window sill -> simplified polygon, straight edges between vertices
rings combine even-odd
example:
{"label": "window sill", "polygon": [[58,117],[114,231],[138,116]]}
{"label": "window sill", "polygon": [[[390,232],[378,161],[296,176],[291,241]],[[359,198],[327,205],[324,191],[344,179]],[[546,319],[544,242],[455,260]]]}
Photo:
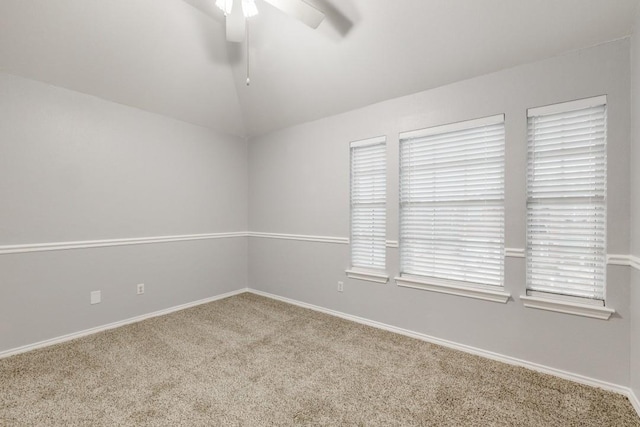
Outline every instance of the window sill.
{"label": "window sill", "polygon": [[549,298],[528,296],[520,296],[521,301],[522,300],[525,307],[581,316],[604,320],[608,320],[615,310],[606,307],[559,300]]}
{"label": "window sill", "polygon": [[499,290],[489,288],[485,286],[481,285],[474,286],[470,285],[459,284],[455,282],[450,282],[433,278],[422,278],[402,276],[395,278],[396,284],[399,286],[442,293],[447,294],[460,296],[501,303],[506,303],[511,296],[510,294]]}
{"label": "window sill", "polygon": [[389,281],[389,276],[385,274],[372,272],[371,271],[357,270],[351,269],[345,271],[347,276],[352,279],[368,281],[385,284]]}

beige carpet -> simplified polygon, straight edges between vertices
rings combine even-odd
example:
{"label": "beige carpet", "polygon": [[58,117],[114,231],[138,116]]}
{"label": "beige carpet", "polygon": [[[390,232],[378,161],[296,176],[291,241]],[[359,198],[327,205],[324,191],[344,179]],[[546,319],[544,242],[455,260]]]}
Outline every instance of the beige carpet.
{"label": "beige carpet", "polygon": [[362,425],[405,426],[418,425],[451,426],[640,426],[640,421],[626,397],[371,328],[254,295],[244,294],[0,361],[0,426],[93,426],[169,426]]}

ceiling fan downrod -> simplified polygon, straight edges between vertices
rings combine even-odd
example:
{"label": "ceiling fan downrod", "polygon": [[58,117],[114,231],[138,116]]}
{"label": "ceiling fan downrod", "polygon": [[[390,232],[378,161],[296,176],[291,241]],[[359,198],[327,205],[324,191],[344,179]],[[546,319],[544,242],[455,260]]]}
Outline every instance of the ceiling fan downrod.
{"label": "ceiling fan downrod", "polygon": [[247,22],[246,25],[246,77],[246,86],[250,86],[250,77],[249,50],[249,22]]}

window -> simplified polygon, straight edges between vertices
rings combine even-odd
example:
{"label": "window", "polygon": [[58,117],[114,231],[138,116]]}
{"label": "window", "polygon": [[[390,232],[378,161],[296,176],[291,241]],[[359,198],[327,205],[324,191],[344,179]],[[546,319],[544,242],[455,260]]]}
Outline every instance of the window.
{"label": "window", "polygon": [[[386,238],[386,137],[380,137],[351,143],[350,147],[351,155],[351,259],[353,270],[381,272],[385,270]],[[372,279],[376,281],[387,281],[386,275],[374,274],[369,278],[356,275],[355,271],[347,271],[354,273],[353,277],[367,280]]]}
{"label": "window", "polygon": [[606,96],[532,109],[528,113],[527,286],[530,296],[537,292],[605,301],[606,250],[606,149],[607,117]]}
{"label": "window", "polygon": [[[504,244],[504,115],[490,117],[400,134],[400,242],[401,276],[414,275],[432,284],[437,283],[468,285],[488,285],[494,287],[503,286]],[[501,302],[506,302],[508,295],[500,294]],[[457,292],[430,289],[447,293]]]}

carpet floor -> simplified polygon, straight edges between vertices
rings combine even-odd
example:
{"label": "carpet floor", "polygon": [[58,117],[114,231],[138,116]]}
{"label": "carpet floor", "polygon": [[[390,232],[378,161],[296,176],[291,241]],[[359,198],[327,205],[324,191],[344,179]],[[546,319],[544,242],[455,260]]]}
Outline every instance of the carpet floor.
{"label": "carpet floor", "polygon": [[20,355],[0,360],[0,426],[223,426],[312,425],[391,426],[640,426],[640,421],[626,397],[362,325],[247,293]]}

